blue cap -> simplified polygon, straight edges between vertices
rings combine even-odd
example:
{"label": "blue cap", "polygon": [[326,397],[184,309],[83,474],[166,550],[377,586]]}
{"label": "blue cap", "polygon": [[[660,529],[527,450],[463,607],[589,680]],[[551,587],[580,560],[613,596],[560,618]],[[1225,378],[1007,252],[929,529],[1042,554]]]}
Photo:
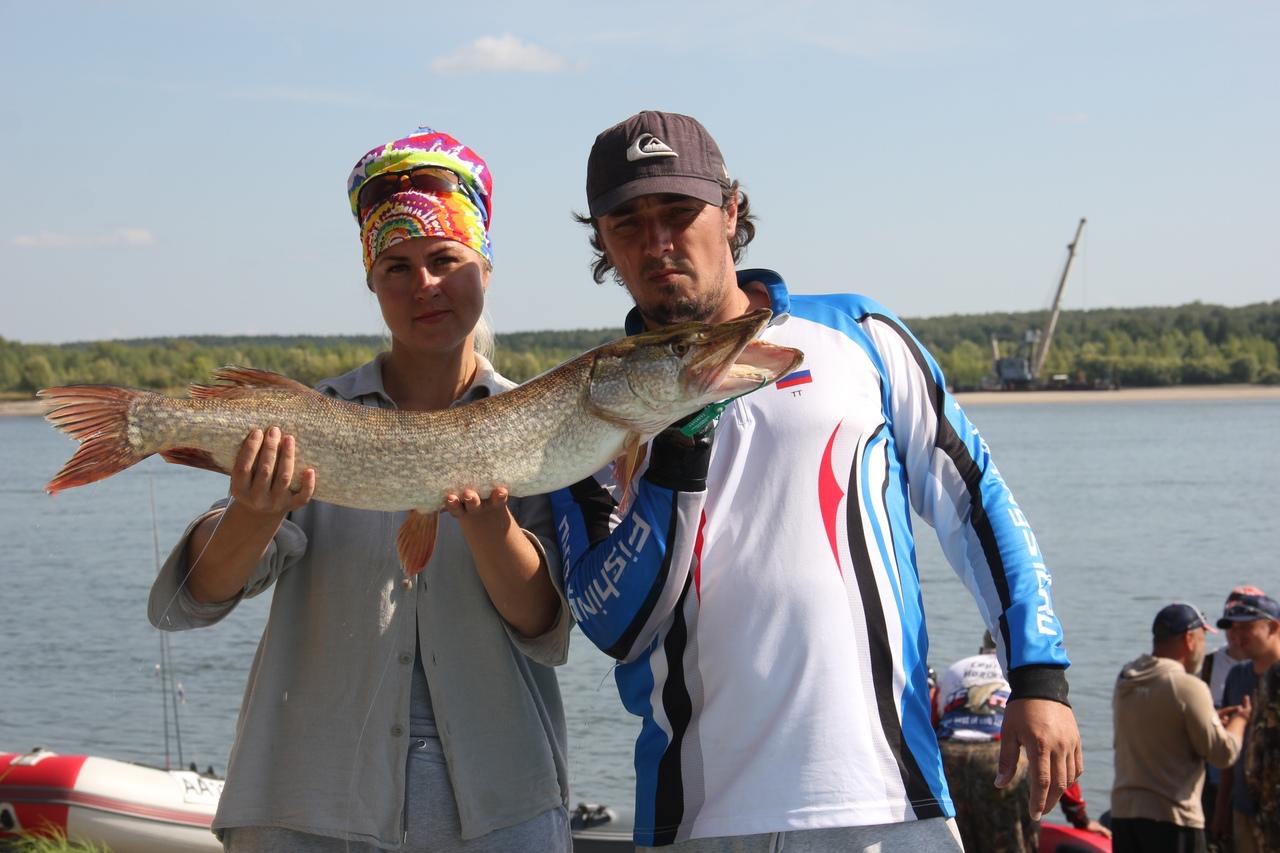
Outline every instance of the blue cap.
{"label": "blue cap", "polygon": [[1274,599],[1265,595],[1242,595],[1230,599],[1222,617],[1217,622],[1218,627],[1226,629],[1236,623],[1266,619],[1280,622],[1280,604]]}
{"label": "blue cap", "polygon": [[1160,610],[1153,621],[1152,632],[1155,639],[1165,639],[1181,635],[1191,630],[1201,628],[1217,634],[1217,630],[1210,626],[1203,614],[1193,606],[1183,603],[1172,603]]}

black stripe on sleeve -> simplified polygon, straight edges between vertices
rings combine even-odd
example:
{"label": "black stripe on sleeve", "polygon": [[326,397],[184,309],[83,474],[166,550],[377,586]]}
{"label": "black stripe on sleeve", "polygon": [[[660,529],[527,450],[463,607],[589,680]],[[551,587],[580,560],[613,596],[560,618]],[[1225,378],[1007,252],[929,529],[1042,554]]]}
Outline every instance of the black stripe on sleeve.
{"label": "black stripe on sleeve", "polygon": [[869,316],[882,322],[902,339],[917,365],[926,384],[938,427],[935,445],[951,459],[966,486],[970,499],[971,524],[978,538],[991,571],[992,579],[1001,607],[999,628],[1005,641],[1005,648],[1009,650],[1009,631],[1005,613],[1012,605],[1007,574],[991,523],[982,501],[981,482],[983,474],[966,446],[945,416],[945,389],[937,384],[920,347],[892,318],[876,313]]}
{"label": "black stripe on sleeve", "polygon": [[[916,758],[905,743],[901,722],[898,716],[893,685],[893,651],[888,639],[887,624],[878,594],[879,586],[862,523],[863,511],[860,501],[859,482],[860,456],[855,459],[847,486],[846,518],[848,539],[857,588],[865,616],[873,685],[881,727],[896,762],[909,801],[917,819],[946,816],[924,777]],[[867,441],[873,440],[884,428],[883,424]]]}
{"label": "black stripe on sleeve", "polygon": [[588,477],[570,486],[569,491],[581,513],[588,540],[589,546],[594,546],[608,537],[610,530],[611,518],[617,504],[606,489],[593,477]]}
{"label": "black stripe on sleeve", "polygon": [[682,768],[682,744],[692,717],[692,701],[685,680],[684,655],[688,645],[688,627],[684,615],[684,605],[692,583],[691,574],[686,580],[675,609],[673,623],[664,640],[663,649],[667,664],[668,675],[663,686],[662,701],[671,729],[671,741],[659,762],[655,795],[654,834],[653,846],[658,847],[674,843],[681,823],[684,818],[684,794]]}
{"label": "black stripe on sleeve", "polygon": [[620,661],[626,657],[640,632],[650,617],[669,579],[675,537],[679,528],[679,493],[674,493],[667,532],[666,549],[658,572],[645,598],[632,620],[621,634],[615,643],[605,650],[606,654]]}

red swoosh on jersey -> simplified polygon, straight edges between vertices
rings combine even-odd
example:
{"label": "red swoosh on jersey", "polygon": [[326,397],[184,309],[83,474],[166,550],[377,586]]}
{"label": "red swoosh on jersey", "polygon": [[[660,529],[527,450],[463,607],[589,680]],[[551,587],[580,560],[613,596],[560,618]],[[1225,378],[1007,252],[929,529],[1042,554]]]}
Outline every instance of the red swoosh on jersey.
{"label": "red swoosh on jersey", "polygon": [[706,519],[705,511],[703,511],[700,517],[695,541],[694,556],[694,577],[695,593],[700,601],[701,570],[702,566],[702,556],[704,541],[704,531]]}
{"label": "red swoosh on jersey", "polygon": [[832,432],[822,456],[818,484],[818,495],[821,513],[831,549],[838,570],[843,578],[836,535],[836,519],[839,506],[845,494],[832,469],[832,455],[835,439],[843,423],[842,420]]}

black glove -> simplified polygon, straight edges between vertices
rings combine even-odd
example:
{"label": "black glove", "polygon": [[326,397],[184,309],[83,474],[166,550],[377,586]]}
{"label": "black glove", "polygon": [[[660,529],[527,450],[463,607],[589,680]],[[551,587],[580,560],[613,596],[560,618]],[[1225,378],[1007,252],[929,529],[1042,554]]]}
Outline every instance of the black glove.
{"label": "black glove", "polygon": [[650,461],[644,477],[656,485],[673,490],[691,492],[706,491],[706,481],[716,421],[712,421],[701,431],[691,437],[685,436],[680,429],[698,416],[700,412],[676,422],[655,436],[650,445]]}

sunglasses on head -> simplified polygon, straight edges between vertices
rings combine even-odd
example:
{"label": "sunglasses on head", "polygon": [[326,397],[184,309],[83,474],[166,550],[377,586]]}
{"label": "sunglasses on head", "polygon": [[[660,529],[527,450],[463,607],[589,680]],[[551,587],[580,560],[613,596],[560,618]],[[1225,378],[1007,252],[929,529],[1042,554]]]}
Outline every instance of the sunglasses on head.
{"label": "sunglasses on head", "polygon": [[1224,613],[1224,617],[1245,616],[1251,616],[1257,619],[1265,619],[1269,620],[1274,618],[1271,614],[1256,606],[1243,603],[1234,603],[1228,607]]}
{"label": "sunglasses on head", "polygon": [[396,192],[412,189],[435,193],[448,193],[459,192],[462,180],[458,174],[444,167],[424,165],[412,168],[404,171],[385,173],[369,179],[361,186],[357,198],[358,207],[362,212],[385,200]]}

